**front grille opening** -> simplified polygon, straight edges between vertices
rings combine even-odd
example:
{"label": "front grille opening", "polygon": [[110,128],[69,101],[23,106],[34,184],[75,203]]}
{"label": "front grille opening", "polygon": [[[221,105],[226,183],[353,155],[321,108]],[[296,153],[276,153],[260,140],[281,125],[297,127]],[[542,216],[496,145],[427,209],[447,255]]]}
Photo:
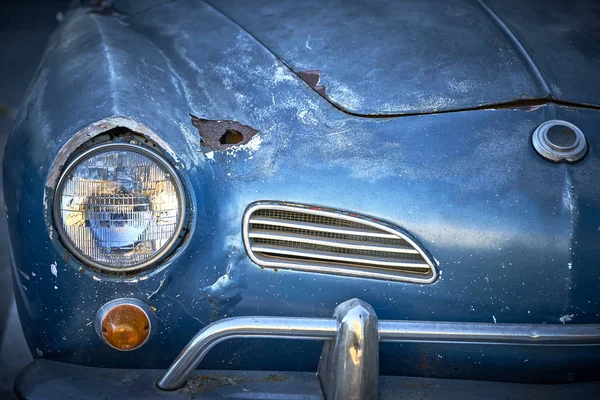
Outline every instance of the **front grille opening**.
{"label": "front grille opening", "polygon": [[244,242],[249,255],[260,267],[281,268],[347,275],[412,282],[429,283],[437,278],[437,273],[431,261],[423,250],[417,247],[416,242],[402,231],[372,218],[330,210],[317,209],[304,206],[280,204],[281,203],[252,205],[246,212],[244,230]]}

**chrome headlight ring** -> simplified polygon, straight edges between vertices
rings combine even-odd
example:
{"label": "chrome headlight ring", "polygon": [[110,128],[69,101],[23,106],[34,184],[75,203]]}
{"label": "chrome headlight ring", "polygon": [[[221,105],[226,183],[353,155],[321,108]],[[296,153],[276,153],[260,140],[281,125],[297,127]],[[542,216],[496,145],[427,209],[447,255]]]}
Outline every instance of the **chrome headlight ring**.
{"label": "chrome headlight ring", "polygon": [[[68,251],[86,266],[103,272],[114,273],[139,272],[146,269],[164,258],[180,241],[186,214],[186,194],[182,181],[173,166],[160,154],[148,146],[132,141],[103,143],[91,147],[79,154],[69,162],[57,183],[53,205],[53,219],[59,238]],[[170,205],[175,207],[164,207],[166,201]]]}

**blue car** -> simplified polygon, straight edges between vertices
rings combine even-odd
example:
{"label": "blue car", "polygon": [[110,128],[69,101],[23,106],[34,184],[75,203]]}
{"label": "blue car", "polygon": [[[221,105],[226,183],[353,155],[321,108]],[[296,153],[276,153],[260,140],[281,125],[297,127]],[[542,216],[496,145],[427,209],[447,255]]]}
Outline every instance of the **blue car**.
{"label": "blue car", "polygon": [[71,7],[50,40],[7,143],[3,169],[13,278],[21,323],[34,361],[16,378],[15,391],[22,399],[426,399],[598,398],[600,391],[600,162],[600,3],[589,1],[496,0],[352,1],[115,0],[86,2]]}

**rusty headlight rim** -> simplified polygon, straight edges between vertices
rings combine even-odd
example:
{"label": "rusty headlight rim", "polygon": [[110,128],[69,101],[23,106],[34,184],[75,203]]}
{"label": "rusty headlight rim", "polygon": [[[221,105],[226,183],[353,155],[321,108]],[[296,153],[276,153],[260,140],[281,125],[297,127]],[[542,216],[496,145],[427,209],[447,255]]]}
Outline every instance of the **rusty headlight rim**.
{"label": "rusty headlight rim", "polygon": [[[73,157],[68,162],[57,183],[53,198],[52,214],[52,220],[60,242],[66,249],[70,253],[84,266],[101,273],[113,274],[124,273],[140,273],[158,267],[163,260],[178,246],[183,238],[182,233],[186,221],[187,197],[183,183],[178,173],[168,160],[157,151],[133,139],[132,142],[112,141],[94,145]],[[69,175],[82,161],[99,153],[116,150],[133,151],[149,158],[167,171],[173,179],[178,199],[179,216],[176,228],[170,240],[163,246],[161,250],[152,257],[140,263],[126,267],[115,267],[94,261],[77,249],[63,228],[60,209],[62,190]]]}

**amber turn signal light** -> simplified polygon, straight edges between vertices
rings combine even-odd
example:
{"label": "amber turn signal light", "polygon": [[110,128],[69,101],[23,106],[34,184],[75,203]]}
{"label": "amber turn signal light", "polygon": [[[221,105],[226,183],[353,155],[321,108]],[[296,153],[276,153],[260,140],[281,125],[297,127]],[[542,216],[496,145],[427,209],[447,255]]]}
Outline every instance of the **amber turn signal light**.
{"label": "amber turn signal light", "polygon": [[98,312],[96,319],[96,329],[105,342],[117,350],[128,351],[136,349],[142,346],[148,339],[151,329],[151,321],[147,311],[148,307],[136,299],[118,299],[104,305]]}

